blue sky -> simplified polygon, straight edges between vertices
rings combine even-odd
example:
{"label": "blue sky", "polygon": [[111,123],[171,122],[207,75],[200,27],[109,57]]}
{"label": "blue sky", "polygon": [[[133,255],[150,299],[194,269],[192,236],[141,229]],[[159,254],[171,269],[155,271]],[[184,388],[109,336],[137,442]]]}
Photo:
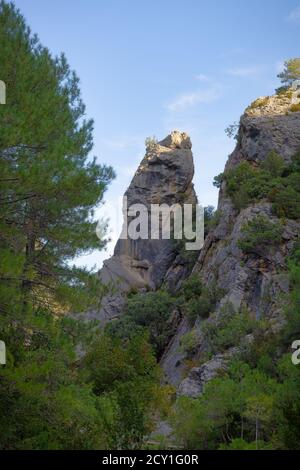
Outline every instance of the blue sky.
{"label": "blue sky", "polygon": [[42,43],[54,54],[65,52],[71,66],[80,77],[83,100],[86,104],[88,116],[95,119],[94,153],[102,163],[109,163],[116,169],[117,177],[105,195],[106,204],[98,211],[99,215],[111,217],[112,240],[106,253],[96,252],[80,259],[79,263],[98,267],[112,252],[116,237],[117,216],[115,212],[115,205],[126,189],[144,152],[144,139],[150,135],[161,139],[174,129],[187,131],[192,138],[195,167],[195,186],[200,202],[204,205],[217,205],[217,191],[212,185],[213,177],[222,171],[228,155],[235,144],[225,136],[224,129],[239,118],[245,107],[259,96],[272,94],[278,83],[276,76],[286,58],[299,57],[300,11],[300,0],[184,0],[14,0],[34,31],[38,34]]}

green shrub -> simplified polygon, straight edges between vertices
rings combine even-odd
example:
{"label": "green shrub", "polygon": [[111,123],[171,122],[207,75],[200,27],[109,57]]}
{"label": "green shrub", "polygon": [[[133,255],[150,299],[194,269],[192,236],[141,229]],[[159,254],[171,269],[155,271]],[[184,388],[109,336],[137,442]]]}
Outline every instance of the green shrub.
{"label": "green shrub", "polygon": [[193,354],[194,353],[199,341],[198,338],[196,331],[193,328],[191,331],[182,336],[180,343],[180,347],[181,351],[187,354],[188,356]]}
{"label": "green shrub", "polygon": [[273,150],[272,150],[268,155],[266,159],[264,160],[262,164],[262,168],[268,172],[273,177],[277,177],[282,176],[283,172],[285,168],[285,163],[283,159],[278,153]]}
{"label": "green shrub", "polygon": [[289,173],[293,173],[300,172],[300,150],[294,155],[293,156],[291,160],[291,163],[288,168],[289,172]]}
{"label": "green shrub", "polygon": [[243,338],[249,333],[253,331],[256,322],[251,317],[247,309],[243,308],[237,312],[229,301],[221,309],[217,320],[213,322],[208,320],[203,324],[202,331],[205,338],[210,348],[211,352],[216,353],[227,349],[234,346],[238,346]]}
{"label": "green shrub", "polygon": [[201,296],[190,300],[187,306],[187,311],[190,321],[195,321],[197,317],[203,318],[207,318],[212,311],[214,306],[214,302],[211,294],[207,288],[204,288],[202,292]]}
{"label": "green shrub", "polygon": [[270,198],[273,203],[272,208],[273,212],[279,217],[286,217],[290,219],[296,219],[300,218],[300,193],[296,191],[293,187],[289,186],[282,189],[271,193]]}
{"label": "green shrub", "polygon": [[276,222],[271,222],[264,214],[259,214],[247,223],[241,228],[242,238],[238,240],[237,244],[240,249],[246,253],[256,253],[262,248],[266,248],[280,243],[282,236],[282,225]]}
{"label": "green shrub", "polygon": [[184,297],[185,301],[189,301],[192,299],[201,295],[203,289],[203,285],[200,277],[196,274],[192,274],[189,278],[185,280],[182,284],[181,290]]}
{"label": "green shrub", "polygon": [[288,175],[287,176],[285,180],[285,184],[287,188],[291,187],[292,188],[297,192],[299,192],[300,184],[300,172],[293,172]]}
{"label": "green shrub", "polygon": [[263,162],[258,167],[247,161],[242,162],[233,168],[215,178],[214,186],[220,187],[222,181],[226,181],[226,192],[231,198],[235,207],[239,211],[244,208],[263,199],[268,199],[272,204],[272,209],[275,214],[280,217],[286,217],[292,219],[298,219],[300,215],[300,150],[293,156],[291,164],[287,165],[279,154],[272,150]]}
{"label": "green shrub", "polygon": [[226,182],[226,192],[231,197],[236,208],[239,210],[248,206],[252,202],[265,198],[272,186],[270,184],[270,177],[267,172],[256,168],[247,161],[243,161],[233,169],[229,170],[223,175]]}
{"label": "green shrub", "polygon": [[116,320],[110,322],[106,325],[105,330],[108,335],[117,339],[124,340],[130,339],[135,336],[139,334],[144,334],[146,329],[142,326],[136,323],[133,318],[129,315],[125,314]]}
{"label": "green shrub", "polygon": [[219,448],[219,450],[254,450],[258,449],[262,450],[266,447],[266,443],[264,441],[260,441],[256,442],[255,441],[251,442],[250,443],[241,438],[236,438],[231,441],[230,444],[221,444]]}
{"label": "green shrub", "polygon": [[128,298],[125,310],[125,314],[110,327],[110,331],[116,336],[126,338],[126,336],[131,337],[133,332],[137,332],[145,329],[149,331],[150,337],[150,341],[154,348],[158,356],[162,353],[170,337],[174,332],[174,325],[172,325],[171,318],[172,313],[177,304],[175,299],[167,292],[163,290],[159,290],[155,292],[139,293]]}
{"label": "green shrub", "polygon": [[196,274],[192,274],[187,280],[183,282],[182,287],[182,291],[185,302],[184,306],[186,310],[188,317],[191,322],[194,322],[198,317],[203,318],[207,318],[214,309],[216,304],[222,296],[223,292],[219,289],[212,286],[204,286],[200,277]]}

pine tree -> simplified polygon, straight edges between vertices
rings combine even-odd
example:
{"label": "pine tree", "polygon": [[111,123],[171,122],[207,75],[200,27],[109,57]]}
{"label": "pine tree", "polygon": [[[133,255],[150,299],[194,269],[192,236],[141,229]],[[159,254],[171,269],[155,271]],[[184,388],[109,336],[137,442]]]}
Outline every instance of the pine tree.
{"label": "pine tree", "polygon": [[281,90],[286,89],[292,86],[293,82],[300,79],[300,58],[291,58],[293,59],[286,60],[284,63],[284,68],[282,72],[278,74],[278,78],[280,79],[283,86],[278,90]]}
{"label": "pine tree", "polygon": [[61,309],[82,309],[86,298],[93,302],[97,296],[87,295],[86,286],[93,287],[94,295],[97,280],[85,270],[69,266],[71,260],[90,250],[102,248],[105,241],[100,242],[96,236],[93,210],[101,201],[107,185],[115,175],[110,167],[97,164],[95,158],[91,159],[93,121],[85,118],[85,107],[80,96],[78,76],[71,71],[64,55],[53,58],[47,48],[43,47],[36,36],[31,33],[19,11],[12,5],[2,1],[0,5],[0,44],[1,78],[6,84],[8,102],[0,107],[0,185],[0,248],[1,252],[0,273],[2,288],[0,300],[1,311],[7,313],[16,308],[22,313],[40,308]]}
{"label": "pine tree", "polygon": [[5,449],[98,448],[104,444],[100,418],[96,405],[97,398],[89,385],[84,383],[76,369],[75,343],[82,339],[83,326],[65,316],[58,317],[56,313],[80,310],[89,302],[93,303],[101,295],[101,286],[95,275],[84,269],[72,267],[70,261],[86,251],[104,247],[105,240],[99,242],[96,236],[92,210],[102,201],[104,191],[114,175],[112,168],[98,164],[91,158],[93,122],[85,118],[85,108],[80,97],[78,78],[70,69],[65,57],[53,58],[48,51],[30,31],[18,10],[11,4],[0,1],[0,44],[1,78],[6,84],[7,96],[6,104],[0,106],[0,338],[6,342],[7,365],[0,368],[1,420],[0,447]]}

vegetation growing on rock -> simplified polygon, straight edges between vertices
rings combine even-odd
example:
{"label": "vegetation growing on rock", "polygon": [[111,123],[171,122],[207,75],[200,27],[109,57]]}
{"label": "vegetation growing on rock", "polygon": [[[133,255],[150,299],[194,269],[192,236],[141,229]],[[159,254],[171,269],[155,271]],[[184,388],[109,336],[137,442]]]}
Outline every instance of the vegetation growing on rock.
{"label": "vegetation growing on rock", "polygon": [[[178,439],[186,448],[205,449],[233,449],[237,450],[256,449],[262,450],[273,449],[299,449],[300,436],[298,423],[300,404],[299,388],[300,384],[299,368],[292,364],[288,348],[292,341],[299,337],[300,327],[299,303],[300,281],[300,259],[299,244],[296,244],[292,255],[288,262],[291,285],[290,292],[286,299],[286,324],[280,335],[266,334],[266,325],[262,328],[252,328],[250,322],[248,332],[252,330],[253,340],[231,360],[226,371],[222,371],[219,377],[212,379],[206,386],[203,395],[196,399],[181,396],[177,401],[172,421]],[[231,336],[240,333],[242,338],[247,331],[247,323],[244,322],[245,318],[231,312],[231,317],[235,324],[229,323],[224,319],[224,327],[226,331],[215,329],[215,334],[219,335],[222,347],[238,344],[238,338]],[[217,345],[214,339],[213,345]]]}
{"label": "vegetation growing on rock", "polygon": [[300,200],[300,173],[299,168],[300,154],[299,150],[292,158],[291,163],[287,164],[284,161],[275,151],[271,151],[261,164],[257,165],[249,161],[243,161],[232,169],[226,171],[215,178],[215,184],[219,187],[223,180],[226,184],[226,192],[231,197],[236,209],[240,210],[252,204],[264,200],[271,201],[274,214],[280,217],[286,217],[292,219],[296,219],[300,218],[299,204]]}
{"label": "vegetation growing on rock", "polygon": [[192,323],[199,317],[204,319],[213,311],[218,301],[222,296],[222,292],[214,286],[204,286],[198,274],[193,274],[188,279],[183,282],[181,289],[184,300],[184,308],[186,311],[189,319]]}
{"label": "vegetation growing on rock", "polygon": [[275,222],[270,221],[269,218],[262,214],[259,214],[242,227],[241,230],[242,238],[238,242],[238,247],[246,253],[258,253],[271,247],[279,244],[282,238],[282,233],[283,229],[282,224]]}
{"label": "vegetation growing on rock", "polygon": [[121,318],[112,323],[107,326],[108,331],[114,336],[125,339],[131,337],[133,333],[138,333],[144,331],[148,331],[150,341],[153,346],[157,356],[161,355],[169,340],[175,332],[176,322],[172,321],[172,314],[176,313],[175,310],[178,303],[167,291],[162,289],[155,292],[139,293],[128,297],[124,313]]}

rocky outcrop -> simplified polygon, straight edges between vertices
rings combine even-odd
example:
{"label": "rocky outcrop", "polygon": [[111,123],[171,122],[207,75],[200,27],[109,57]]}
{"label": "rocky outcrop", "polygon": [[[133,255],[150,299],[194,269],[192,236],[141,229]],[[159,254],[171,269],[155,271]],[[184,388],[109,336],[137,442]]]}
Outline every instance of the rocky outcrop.
{"label": "rocky outcrop", "polygon": [[[284,268],[286,258],[291,250],[293,241],[299,232],[299,222],[292,220],[286,220],[282,244],[275,248],[266,250],[257,257],[249,257],[245,259],[237,243],[241,233],[241,228],[245,223],[258,214],[264,214],[271,220],[276,221],[276,217],[272,215],[270,203],[263,201],[249,206],[238,213],[231,200],[226,194],[226,184],[223,183],[219,195],[218,210],[220,215],[218,225],[209,235],[201,252],[194,268],[194,272],[198,272],[206,283],[217,282],[218,286],[228,292],[223,300],[230,300],[237,309],[244,301],[257,316],[266,315],[271,316],[275,308],[276,296],[284,287],[284,283],[278,284],[276,273]],[[225,169],[232,168],[244,159],[258,164],[266,158],[271,150],[275,150],[289,163],[292,157],[300,149],[300,113],[287,113],[288,105],[285,103],[281,110],[285,114],[274,114],[274,101],[277,102],[277,97],[271,97],[265,107],[248,109],[241,119],[237,146],[226,163]],[[271,301],[263,309],[261,299],[267,296],[267,290]]]}
{"label": "rocky outcrop", "polygon": [[[148,239],[139,238],[135,240],[130,238],[118,240],[112,257],[105,261],[99,275],[103,283],[112,287],[112,294],[107,296],[103,299],[101,309],[90,312],[85,317],[99,320],[103,324],[121,315],[125,294],[132,289],[156,289],[161,285],[167,274],[174,284],[187,270],[185,263],[180,260],[173,241],[168,239],[150,239],[150,234]],[[158,204],[195,203],[196,197],[192,181],[194,173],[194,169],[191,140],[185,132],[174,131],[162,141],[149,143],[144,156],[125,194],[127,201],[127,208],[124,213],[124,223],[127,228],[132,220],[128,209],[136,205],[143,205],[149,215],[151,204]]]}
{"label": "rocky outcrop", "polygon": [[[238,245],[242,226],[256,215],[263,214],[270,220],[276,221],[268,201],[260,201],[238,212],[226,192],[226,187],[223,181],[219,195],[217,225],[208,233],[203,247],[193,267],[193,272],[198,274],[206,285],[213,285],[223,292],[223,296],[210,316],[209,321],[217,323],[222,314],[224,305],[230,303],[237,312],[243,306],[247,306],[253,317],[267,319],[270,330],[276,331],[281,328],[283,320],[280,298],[288,291],[288,278],[284,272],[287,258],[300,231],[300,221],[290,220],[285,221],[281,245],[262,250],[257,246],[257,253],[245,257]],[[164,282],[178,292],[181,280],[188,276],[190,268],[176,250],[171,240],[133,239],[118,240],[113,256],[105,262],[99,274],[105,284],[114,286],[112,294],[105,297],[100,310],[89,312],[88,317],[105,323],[121,315],[126,293],[132,289],[156,289]],[[194,169],[190,138],[184,133],[175,131],[159,143],[149,142],[145,155],[126,192],[127,206],[142,204],[148,211],[151,204],[195,203],[196,197],[192,182]],[[240,121],[236,147],[226,163],[225,169],[233,168],[245,159],[256,166],[263,162],[271,150],[276,150],[287,163],[300,147],[300,112],[291,112],[291,104],[300,99],[290,92],[284,95],[258,99],[246,110]],[[205,336],[201,330],[202,321],[198,321],[192,326],[182,312],[176,315],[177,328],[162,356],[160,362],[167,381],[177,387],[178,394],[195,398],[204,392],[205,384],[225,368],[229,358],[238,351],[238,345],[226,351],[216,351],[213,357],[205,363],[200,362],[200,354],[207,352]],[[196,332],[197,342],[192,362],[202,364],[191,368],[187,376],[183,378],[186,357],[181,348],[181,338],[192,329]],[[133,219],[126,210],[124,216],[125,226]]]}
{"label": "rocky outcrop", "polygon": [[180,396],[188,396],[192,398],[197,398],[204,390],[205,384],[217,376],[218,372],[226,367],[226,364],[229,358],[229,355],[217,354],[210,360],[204,364],[199,367],[192,368],[188,375],[180,384],[178,388],[177,395]]}
{"label": "rocky outcrop", "polygon": [[[234,152],[230,155],[225,167],[225,169],[232,168],[242,160],[246,160],[258,163],[262,162],[271,150],[276,150],[287,163],[299,148],[300,135],[299,116],[299,112],[290,112],[292,104],[299,103],[300,99],[298,95],[294,97],[295,92],[291,91],[285,94],[260,98],[253,102],[246,110],[240,121],[238,143]],[[220,204],[222,204],[223,196],[222,190],[220,196]]]}
{"label": "rocky outcrop", "polygon": [[[175,131],[160,142],[149,145],[145,156],[136,172],[130,185],[125,194],[127,201],[127,206],[131,207],[135,204],[143,204],[147,209],[150,215],[150,204],[166,204],[170,206],[177,203],[196,203],[196,197],[192,181],[194,169],[190,138],[184,133]],[[133,240],[129,238],[125,240],[119,239],[115,248],[114,257],[128,256],[131,260],[131,268],[152,288],[158,288],[164,279],[166,273],[174,261],[174,244],[171,240],[153,239],[145,239]],[[130,224],[131,217],[124,213],[125,224]]]}
{"label": "rocky outcrop", "polygon": [[[238,312],[241,305],[246,305],[254,317],[268,319],[271,330],[278,331],[284,321],[279,300],[288,290],[288,279],[284,272],[287,257],[291,252],[295,240],[300,232],[300,222],[293,220],[286,220],[281,244],[275,248],[271,247],[262,251],[259,246],[257,255],[244,257],[237,243],[241,233],[241,227],[255,215],[264,214],[271,220],[276,220],[269,203],[264,201],[249,206],[238,213],[231,200],[226,194],[226,187],[223,181],[220,191],[218,204],[219,218],[217,226],[208,235],[192,272],[200,275],[206,285],[215,285],[225,293],[211,319],[218,317],[225,303],[230,302]],[[273,97],[258,100],[247,109],[240,121],[237,147],[229,157],[225,169],[232,168],[242,161],[247,160],[257,165],[264,160],[271,150],[275,150],[288,162],[300,147],[300,112],[289,112],[293,96],[287,95],[282,97]],[[205,383],[217,374],[219,370],[224,368],[226,363],[222,352],[206,363],[192,369],[188,375],[178,386],[178,394],[195,397],[202,393]],[[178,361],[175,371],[170,368],[171,356],[175,353],[171,350],[166,352],[162,365],[171,381],[173,376],[178,380]],[[182,335],[180,329],[172,341],[174,345],[179,343]],[[199,340],[198,351],[202,351],[205,338]],[[197,327],[201,339],[201,323]],[[197,361],[197,354],[193,360]],[[185,359],[181,357],[181,362]]]}

